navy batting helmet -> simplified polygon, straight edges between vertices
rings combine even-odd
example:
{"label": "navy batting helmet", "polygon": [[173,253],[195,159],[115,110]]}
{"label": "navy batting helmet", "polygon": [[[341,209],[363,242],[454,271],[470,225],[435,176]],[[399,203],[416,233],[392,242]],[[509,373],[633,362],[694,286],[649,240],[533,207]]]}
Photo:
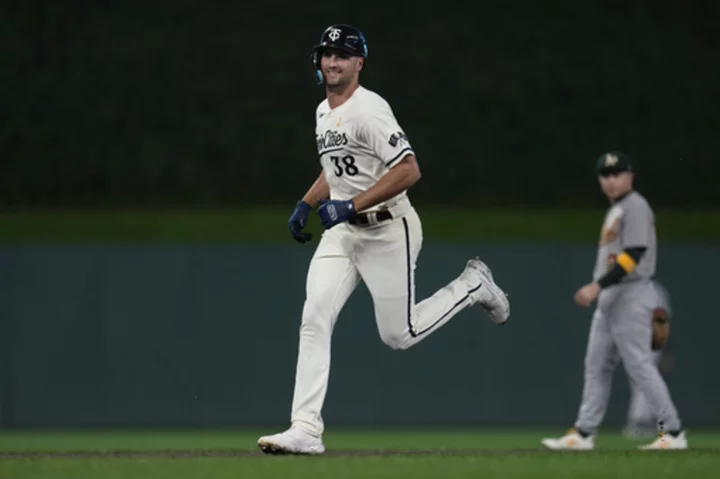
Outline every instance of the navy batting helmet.
{"label": "navy batting helmet", "polygon": [[336,24],[328,27],[323,33],[318,44],[313,49],[311,56],[312,65],[315,71],[318,84],[323,83],[323,78],[320,66],[320,60],[325,49],[332,48],[343,51],[353,56],[359,56],[366,59],[368,55],[368,50],[367,43],[363,34],[355,27],[345,24]]}

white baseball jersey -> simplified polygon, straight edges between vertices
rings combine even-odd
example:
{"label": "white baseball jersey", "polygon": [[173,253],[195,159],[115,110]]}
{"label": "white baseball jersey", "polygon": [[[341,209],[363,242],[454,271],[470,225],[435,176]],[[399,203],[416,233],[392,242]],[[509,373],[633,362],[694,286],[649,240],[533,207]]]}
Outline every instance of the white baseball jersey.
{"label": "white baseball jersey", "polygon": [[[414,153],[408,140],[398,123],[388,102],[379,95],[360,86],[347,101],[335,109],[331,109],[326,98],[316,109],[316,137],[319,156],[330,190],[330,200],[348,200],[371,187],[406,156]],[[393,205],[407,196],[406,190],[395,197],[370,209],[370,211]]]}

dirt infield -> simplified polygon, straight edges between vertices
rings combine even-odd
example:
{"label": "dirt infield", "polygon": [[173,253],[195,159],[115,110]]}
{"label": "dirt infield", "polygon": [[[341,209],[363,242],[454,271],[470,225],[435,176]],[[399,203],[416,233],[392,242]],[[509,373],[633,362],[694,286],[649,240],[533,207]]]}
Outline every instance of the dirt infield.
{"label": "dirt infield", "polygon": [[[0,451],[0,460],[15,459],[74,458],[78,459],[91,458],[190,458],[212,457],[216,458],[249,457],[261,457],[270,456],[259,451],[243,450],[207,450],[193,449],[183,450],[178,449],[174,450],[157,450],[135,451],[131,450],[89,451]],[[458,456],[532,454],[552,452],[540,449],[487,450],[358,450],[340,449],[325,452],[321,457],[370,457],[393,456]]]}

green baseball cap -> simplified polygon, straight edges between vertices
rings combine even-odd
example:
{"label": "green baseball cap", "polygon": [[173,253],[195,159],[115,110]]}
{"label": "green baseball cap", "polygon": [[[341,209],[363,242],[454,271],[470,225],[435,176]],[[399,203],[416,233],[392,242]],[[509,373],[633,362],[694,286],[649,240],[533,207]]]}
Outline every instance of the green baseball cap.
{"label": "green baseball cap", "polygon": [[597,161],[596,166],[596,170],[598,174],[609,173],[616,173],[626,171],[632,171],[634,170],[631,159],[626,155],[619,151],[610,151],[600,156]]}

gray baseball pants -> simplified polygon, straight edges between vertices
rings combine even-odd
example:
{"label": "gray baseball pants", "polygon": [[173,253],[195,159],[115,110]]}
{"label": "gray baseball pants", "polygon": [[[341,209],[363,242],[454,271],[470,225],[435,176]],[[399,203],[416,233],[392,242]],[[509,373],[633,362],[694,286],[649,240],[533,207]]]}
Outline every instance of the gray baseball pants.
{"label": "gray baseball pants", "polygon": [[623,363],[632,385],[646,397],[662,431],[681,430],[681,423],[666,384],[654,362],[651,347],[651,321],[652,311],[658,301],[657,292],[650,281],[639,280],[611,286],[601,292],[592,320],[584,365],[584,384],[581,404],[575,426],[584,432],[594,434],[601,423],[606,411],[611,391],[612,375],[619,359]]}

